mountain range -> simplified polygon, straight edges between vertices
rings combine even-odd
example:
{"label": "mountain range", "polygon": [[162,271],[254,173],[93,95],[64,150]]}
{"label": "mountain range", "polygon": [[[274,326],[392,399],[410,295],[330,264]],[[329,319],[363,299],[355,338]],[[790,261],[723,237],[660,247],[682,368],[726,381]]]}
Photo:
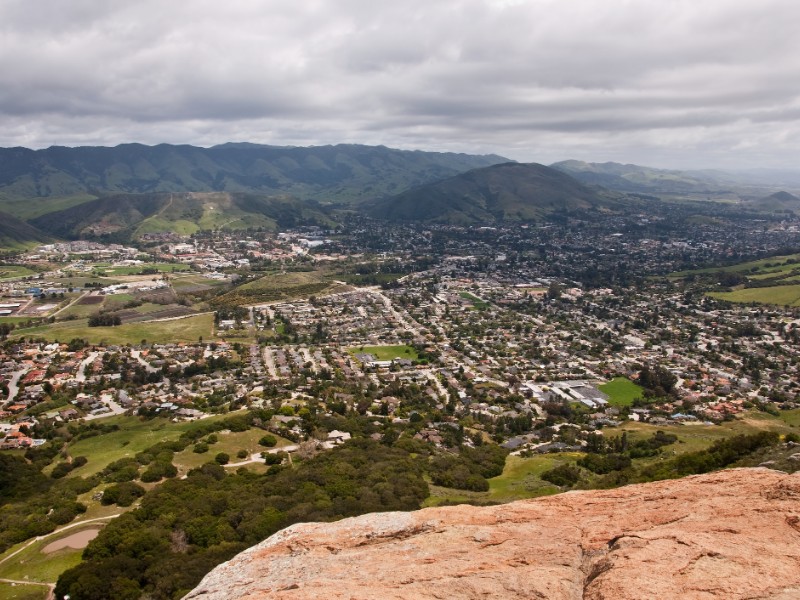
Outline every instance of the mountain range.
{"label": "mountain range", "polygon": [[[800,199],[788,192],[759,182],[769,181],[769,172],[736,174],[719,171],[679,171],[613,163],[561,162],[551,165],[513,163],[501,156],[410,151],[347,144],[304,148],[231,143],[208,148],[180,145],[126,144],[114,147],[53,147],[43,150],[0,148],[0,211],[9,214],[0,221],[0,247],[17,248],[55,238],[95,238],[127,242],[146,233],[167,231],[189,234],[202,229],[283,228],[301,224],[331,225],[355,212],[386,220],[471,225],[540,220],[576,211],[617,212],[658,200],[721,200],[747,211],[800,212]],[[773,174],[796,192],[791,173]]]}
{"label": "mountain range", "polygon": [[227,144],[206,148],[184,145],[157,145],[125,144],[114,147],[53,147],[41,150],[18,148],[0,149],[0,201],[4,200],[13,208],[20,200],[76,197],[84,199],[122,193],[132,194],[162,192],[247,192],[268,195],[287,195],[326,202],[352,202],[395,194],[412,186],[434,181],[472,169],[508,161],[499,155],[477,156],[462,154],[396,150],[380,146],[343,145],[312,147],[281,147],[250,144]]}

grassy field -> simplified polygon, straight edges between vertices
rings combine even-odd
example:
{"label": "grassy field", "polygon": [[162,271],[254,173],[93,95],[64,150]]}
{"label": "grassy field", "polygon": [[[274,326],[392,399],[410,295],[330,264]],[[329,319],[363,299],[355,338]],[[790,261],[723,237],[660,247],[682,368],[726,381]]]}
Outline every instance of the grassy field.
{"label": "grassy field", "polygon": [[349,289],[324,278],[324,273],[317,271],[311,272],[301,272],[269,273],[258,279],[244,284],[215,299],[214,303],[225,304],[248,305],[306,298],[311,296]]}
{"label": "grassy field", "polygon": [[186,291],[190,292],[197,289],[208,289],[226,285],[230,283],[228,280],[217,280],[202,276],[203,275],[180,273],[170,278],[170,283],[176,292],[181,292]]}
{"label": "grassy field", "polygon": [[800,306],[800,285],[783,285],[759,288],[748,288],[737,290],[730,292],[708,292],[710,297],[737,303],[748,303],[771,304],[787,306]]}
{"label": "grassy field", "polygon": [[72,287],[77,290],[82,291],[88,290],[85,284],[105,286],[120,283],[120,280],[102,277],[97,277],[87,273],[79,273],[81,274],[69,275],[59,278],[47,279],[54,284],[67,287]]}
{"label": "grassy field", "polygon": [[11,324],[12,323],[18,326],[22,323],[29,321],[39,319],[43,317],[25,316],[21,317],[9,316],[6,317],[0,317],[0,323],[7,323]]}
{"label": "grassy field", "polygon": [[[185,450],[175,455],[174,464],[179,467],[181,471],[187,471],[192,468],[198,467],[208,462],[214,461],[214,457],[219,453],[223,452],[229,454],[231,463],[242,461],[236,455],[239,450],[244,449],[250,454],[267,450],[267,448],[259,445],[258,440],[268,433],[263,430],[254,428],[244,432],[216,433],[219,442],[210,445],[207,453],[194,453],[192,444]],[[277,447],[292,445],[290,441],[272,434],[278,441]]]}
{"label": "grassy field", "polygon": [[541,479],[540,474],[560,464],[574,461],[581,455],[574,453],[563,453],[534,456],[530,458],[522,458],[518,456],[507,457],[503,474],[488,480],[490,487],[489,492],[473,492],[430,485],[431,495],[424,501],[424,506],[436,506],[446,502],[479,503],[502,503],[554,494],[560,492],[559,488]]}
{"label": "grassy field", "polygon": [[[430,485],[430,496],[425,500],[424,506],[435,506],[446,502],[467,503],[505,502],[557,493],[560,489],[539,478],[543,472],[563,463],[573,463],[582,455],[578,453],[536,455],[530,458],[511,456],[507,458],[503,474],[489,480],[490,488],[489,492],[472,492]],[[738,419],[718,425],[695,424],[658,426],[630,421],[617,428],[604,429],[605,436],[614,437],[626,432],[630,440],[650,438],[657,430],[677,436],[677,442],[664,448],[664,457],[706,449],[716,441],[740,434],[751,434],[759,431],[770,430],[784,434],[795,431],[800,422],[800,410],[783,412],[779,417],[753,411]],[[661,460],[661,456],[634,461],[638,465],[645,465],[651,462]]]}
{"label": "grassy field", "polygon": [[145,263],[141,265],[109,267],[98,269],[104,271],[106,275],[116,276],[141,274],[143,269],[155,269],[160,273],[169,273],[186,271],[190,271],[190,266],[182,263]]}
{"label": "grassy field", "polygon": [[32,585],[13,585],[8,583],[0,582],[0,600],[45,600],[48,596],[49,590],[46,586]]}
{"label": "grassy field", "polygon": [[599,386],[599,390],[609,396],[609,404],[619,407],[623,407],[632,405],[634,399],[642,397],[643,388],[624,377],[618,377],[607,383]]}
{"label": "grassy field", "polygon": [[66,548],[47,553],[43,551],[45,547],[54,542],[86,529],[98,529],[103,527],[105,523],[101,522],[87,523],[83,526],[75,527],[66,530],[62,533],[49,536],[35,542],[10,559],[0,565],[0,578],[19,580],[29,580],[33,582],[55,583],[60,574],[66,570],[78,564],[81,560],[82,549]]}
{"label": "grassy field", "polygon": [[25,329],[14,330],[13,337],[33,337],[66,342],[75,338],[81,338],[92,344],[138,344],[143,340],[152,343],[183,342],[195,342],[201,337],[207,339],[212,336],[213,324],[213,314],[203,314],[174,320],[164,321],[136,322],[113,327],[89,327],[86,320],[67,321]]}
{"label": "grassy field", "polygon": [[789,425],[793,427],[800,427],[800,409],[795,409],[797,410],[782,411],[780,415],[780,419]]}
{"label": "grassy field", "polygon": [[508,456],[504,470],[500,476],[490,479],[489,499],[493,501],[506,502],[518,499],[536,497],[557,493],[560,488],[540,479],[542,473],[560,464],[576,460],[582,455],[574,453],[555,454],[536,456],[529,458],[523,458],[516,456]]}
{"label": "grassy field", "polygon": [[376,359],[381,361],[390,360],[401,358],[412,360],[417,360],[419,356],[413,347],[406,345],[390,345],[388,346],[361,346],[349,349],[349,352],[354,355],[360,353],[365,353],[374,355]]}
{"label": "grassy field", "polygon": [[490,304],[476,297],[468,292],[460,292],[460,297],[467,300],[471,302],[474,308],[480,310],[488,308]]}
{"label": "grassy field", "polygon": [[736,419],[716,425],[705,425],[700,423],[680,425],[658,426],[630,421],[615,429],[606,430],[606,435],[612,436],[627,431],[631,439],[641,439],[649,437],[658,430],[678,436],[678,442],[665,448],[665,452],[672,452],[679,454],[705,449],[718,440],[741,434],[751,434],[759,431],[770,430],[784,434],[792,431],[791,427],[783,417],[787,414],[789,419],[800,419],[800,410],[794,415],[789,412],[777,417],[761,412],[751,411]]}
{"label": "grassy field", "polygon": [[713,267],[677,272],[669,275],[670,278],[682,278],[688,275],[699,275],[722,272],[735,272],[745,274],[749,277],[754,277],[771,273],[778,274],[782,272],[788,272],[795,268],[800,267],[800,264],[786,262],[789,261],[800,261],[800,254],[791,254],[793,255],[776,256],[727,266]]}
{"label": "grassy field", "polygon": [[[70,443],[68,450],[73,457],[86,456],[88,460],[87,464],[72,471],[68,476],[87,476],[98,472],[114,461],[127,456],[133,457],[137,453],[159,442],[177,439],[184,432],[196,426],[193,422],[180,422],[174,423],[165,419],[141,420],[137,417],[120,416],[103,419],[103,424],[116,424],[120,426],[120,430]],[[208,417],[209,421],[223,419],[224,415]]]}
{"label": "grassy field", "polygon": [[36,272],[22,265],[0,265],[0,280],[27,276],[36,274]]}

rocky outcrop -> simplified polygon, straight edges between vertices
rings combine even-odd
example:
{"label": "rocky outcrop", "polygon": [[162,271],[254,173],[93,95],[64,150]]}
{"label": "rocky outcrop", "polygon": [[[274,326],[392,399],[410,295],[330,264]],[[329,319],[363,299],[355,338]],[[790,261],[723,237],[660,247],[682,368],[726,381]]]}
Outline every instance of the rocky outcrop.
{"label": "rocky outcrop", "polygon": [[800,598],[800,474],[790,475],[766,469],[735,469],[699,476],[603,491],[574,492],[540,499],[482,508],[463,506],[425,509],[411,513],[371,514],[332,523],[297,524],[282,531],[213,570],[187,598],[204,600],[277,598],[286,600],[333,599],[583,599],[590,600],[663,599],[760,599],[787,600]]}

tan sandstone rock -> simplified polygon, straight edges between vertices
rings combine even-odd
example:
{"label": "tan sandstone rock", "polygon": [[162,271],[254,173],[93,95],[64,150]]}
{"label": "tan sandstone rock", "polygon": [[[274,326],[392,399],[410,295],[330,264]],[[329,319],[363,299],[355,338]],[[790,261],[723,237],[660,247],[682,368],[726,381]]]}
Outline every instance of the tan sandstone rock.
{"label": "tan sandstone rock", "polygon": [[299,524],[286,529],[214,569],[187,598],[204,600],[277,598],[286,600],[333,599],[579,599],[592,600],[663,599],[768,599],[779,600],[800,599],[800,474],[790,475],[764,469],[735,469],[699,476],[609,490],[577,492],[485,508],[465,506],[426,509],[410,513],[377,513],[330,523]]}

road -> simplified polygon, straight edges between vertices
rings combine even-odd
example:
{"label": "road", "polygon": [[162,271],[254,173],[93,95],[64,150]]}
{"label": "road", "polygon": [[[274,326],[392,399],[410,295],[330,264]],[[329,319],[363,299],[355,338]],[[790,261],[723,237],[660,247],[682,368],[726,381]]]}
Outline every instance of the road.
{"label": "road", "polygon": [[19,380],[30,370],[27,368],[14,372],[11,379],[8,384],[8,388],[9,392],[8,394],[7,401],[10,402],[15,399],[18,393],[19,389]]}
{"label": "road", "polygon": [[135,359],[144,367],[146,371],[150,373],[154,373],[159,371],[159,369],[153,366],[143,358],[141,356],[141,351],[137,350],[131,350],[130,353],[131,357]]}
{"label": "road", "polygon": [[249,458],[239,462],[226,464],[225,467],[237,467],[247,465],[247,464],[263,462],[264,460],[261,453],[274,454],[281,452],[293,452],[298,449],[298,445],[288,445],[286,446],[273,448],[261,451],[251,454]]}
{"label": "road", "polygon": [[111,398],[106,398],[101,401],[108,406],[112,411],[98,414],[93,414],[83,417],[83,420],[88,421],[124,414],[127,409],[124,408]]}
{"label": "road", "polygon": [[263,351],[264,362],[266,366],[270,379],[277,379],[279,378],[277,370],[275,364],[273,355],[271,350],[269,347],[265,347]]}
{"label": "road", "polygon": [[78,371],[75,378],[77,382],[85,382],[86,380],[85,370],[87,366],[95,361],[95,359],[99,356],[99,352],[90,352],[88,356],[79,364]]}

